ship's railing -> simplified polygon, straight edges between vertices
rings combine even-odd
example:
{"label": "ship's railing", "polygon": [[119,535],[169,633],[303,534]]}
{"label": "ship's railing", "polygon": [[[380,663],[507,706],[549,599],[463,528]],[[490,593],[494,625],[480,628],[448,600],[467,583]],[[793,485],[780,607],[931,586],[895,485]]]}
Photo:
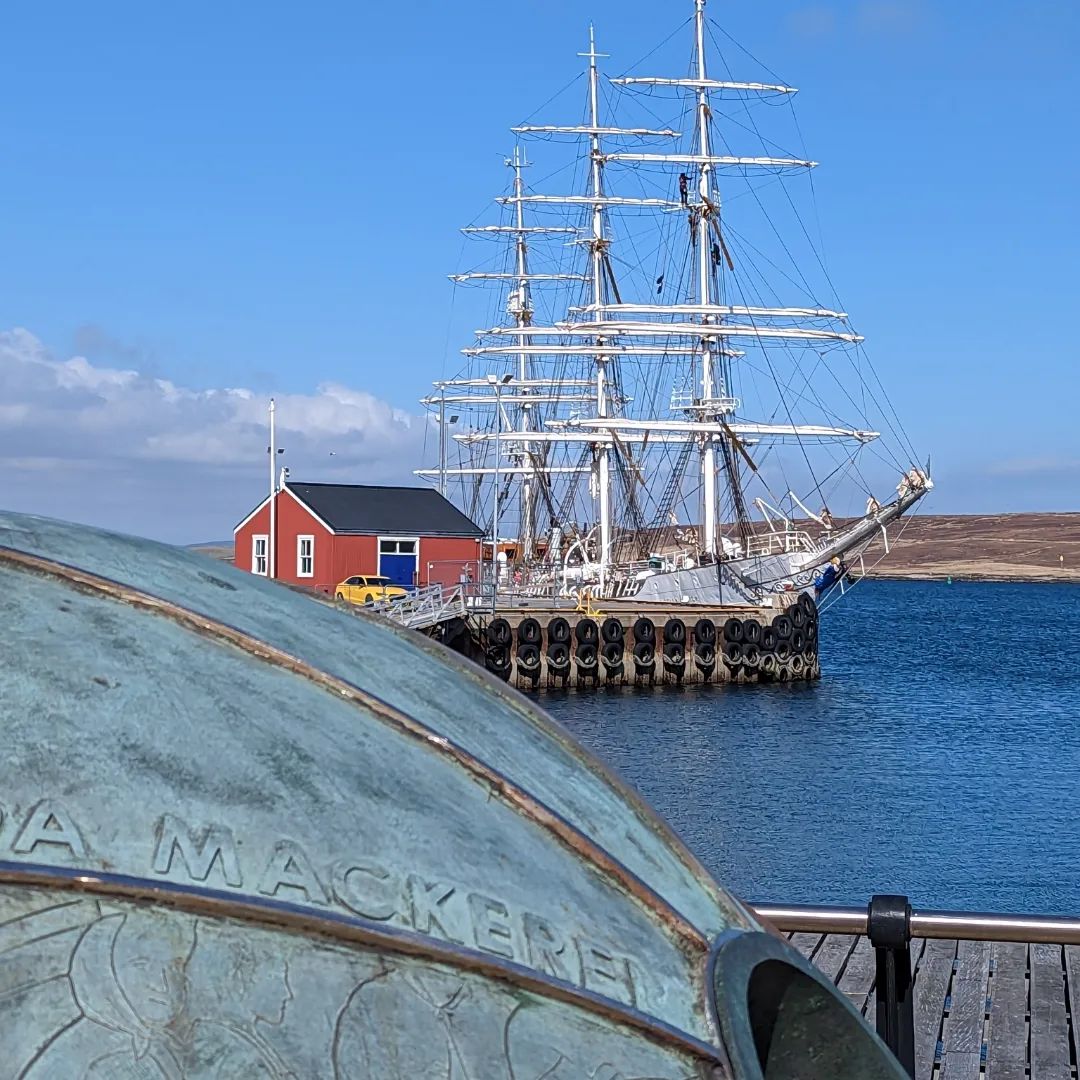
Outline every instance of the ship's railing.
{"label": "ship's railing", "polygon": [[875,895],[866,908],[825,906],[753,904],[756,915],[781,931],[826,934],[866,935],[876,953],[876,1029],[912,1078],[915,1074],[913,986],[910,942],[915,937],[950,940],[955,939],[992,942],[1015,942],[1060,945],[1080,945],[1080,918],[1017,914],[913,909],[906,896]]}
{"label": "ship's railing", "polygon": [[778,530],[753,536],[745,544],[747,555],[752,557],[795,553],[815,550],[817,546],[810,534],[803,530]]}

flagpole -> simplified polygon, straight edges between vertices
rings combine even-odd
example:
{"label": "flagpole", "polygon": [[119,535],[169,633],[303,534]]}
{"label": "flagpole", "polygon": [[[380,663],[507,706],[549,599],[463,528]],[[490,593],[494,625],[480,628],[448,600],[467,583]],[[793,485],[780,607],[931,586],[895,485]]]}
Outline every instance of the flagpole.
{"label": "flagpole", "polygon": [[271,579],[276,578],[276,460],[275,431],[275,400],[271,398],[269,404],[269,465],[270,499],[267,577]]}

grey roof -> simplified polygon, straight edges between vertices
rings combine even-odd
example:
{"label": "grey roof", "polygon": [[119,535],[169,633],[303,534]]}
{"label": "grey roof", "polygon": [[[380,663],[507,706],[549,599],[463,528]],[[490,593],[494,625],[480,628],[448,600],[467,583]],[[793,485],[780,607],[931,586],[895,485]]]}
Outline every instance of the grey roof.
{"label": "grey roof", "polygon": [[480,537],[484,531],[434,489],[424,488],[288,482],[287,488],[337,533],[421,536]]}

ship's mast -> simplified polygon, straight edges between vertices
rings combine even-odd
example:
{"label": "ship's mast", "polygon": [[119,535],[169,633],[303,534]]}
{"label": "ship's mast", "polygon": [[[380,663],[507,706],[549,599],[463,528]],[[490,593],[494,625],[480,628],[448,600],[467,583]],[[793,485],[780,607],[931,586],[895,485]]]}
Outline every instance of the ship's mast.
{"label": "ship's mast", "polygon": [[[519,328],[530,326],[533,314],[528,273],[527,248],[527,234],[525,230],[522,169],[528,164],[520,148],[516,146],[511,164],[514,171],[514,180],[516,240],[515,244],[517,281],[510,300],[510,312]],[[527,472],[522,480],[520,492],[520,519],[519,536],[522,558],[527,562],[533,558],[535,551],[535,515],[533,479]],[[519,346],[517,378],[522,396],[527,398],[530,375],[530,363],[527,348],[530,339],[524,334],[518,334],[517,341]],[[532,427],[531,406],[527,400],[522,400],[520,429],[523,433]],[[496,453],[502,449],[497,444]]]}
{"label": "ship's mast", "polygon": [[[697,216],[698,282],[698,301],[704,308],[713,303],[709,214],[712,165],[708,160],[711,154],[709,122],[710,112],[704,40],[705,0],[695,0],[696,62],[699,86],[697,90],[698,152],[702,157],[699,176],[699,192],[701,205]],[[715,556],[717,531],[716,464],[714,436],[706,435],[702,442],[701,460],[703,503],[701,548],[704,554]],[[705,336],[702,343],[702,405],[707,406],[714,400],[713,339]],[[704,313],[702,323],[711,322],[713,317]],[[702,414],[711,417],[711,410]]]}
{"label": "ship's mast", "polygon": [[[596,52],[594,28],[590,25],[589,63],[590,149],[592,198],[603,200],[603,161],[599,128],[599,75],[597,60],[605,55]],[[600,530],[599,569],[599,592],[604,593],[611,549],[611,495],[609,447],[602,444],[597,448],[599,519]],[[604,232],[603,202],[597,201],[592,205],[591,267],[592,301],[597,310],[597,321],[603,321],[605,256],[606,242]],[[607,418],[609,401],[607,374],[608,355],[600,350],[595,356],[597,417]],[[597,347],[603,347],[605,340],[602,331],[596,338]]]}

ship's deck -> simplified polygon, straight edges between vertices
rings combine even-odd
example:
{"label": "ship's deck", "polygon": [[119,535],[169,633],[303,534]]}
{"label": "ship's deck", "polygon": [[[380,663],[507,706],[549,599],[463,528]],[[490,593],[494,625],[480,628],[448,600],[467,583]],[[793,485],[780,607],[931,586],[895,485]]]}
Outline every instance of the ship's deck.
{"label": "ship's deck", "polygon": [[[1080,1033],[1074,1032],[1072,1002],[1075,994],[1080,1009],[1080,946],[915,939],[912,943],[916,1072],[916,1080],[1068,1080],[1077,1076],[1077,1043]],[[797,933],[789,935],[793,944],[839,987],[873,1024],[875,1011],[875,955],[867,937],[837,934]]]}

